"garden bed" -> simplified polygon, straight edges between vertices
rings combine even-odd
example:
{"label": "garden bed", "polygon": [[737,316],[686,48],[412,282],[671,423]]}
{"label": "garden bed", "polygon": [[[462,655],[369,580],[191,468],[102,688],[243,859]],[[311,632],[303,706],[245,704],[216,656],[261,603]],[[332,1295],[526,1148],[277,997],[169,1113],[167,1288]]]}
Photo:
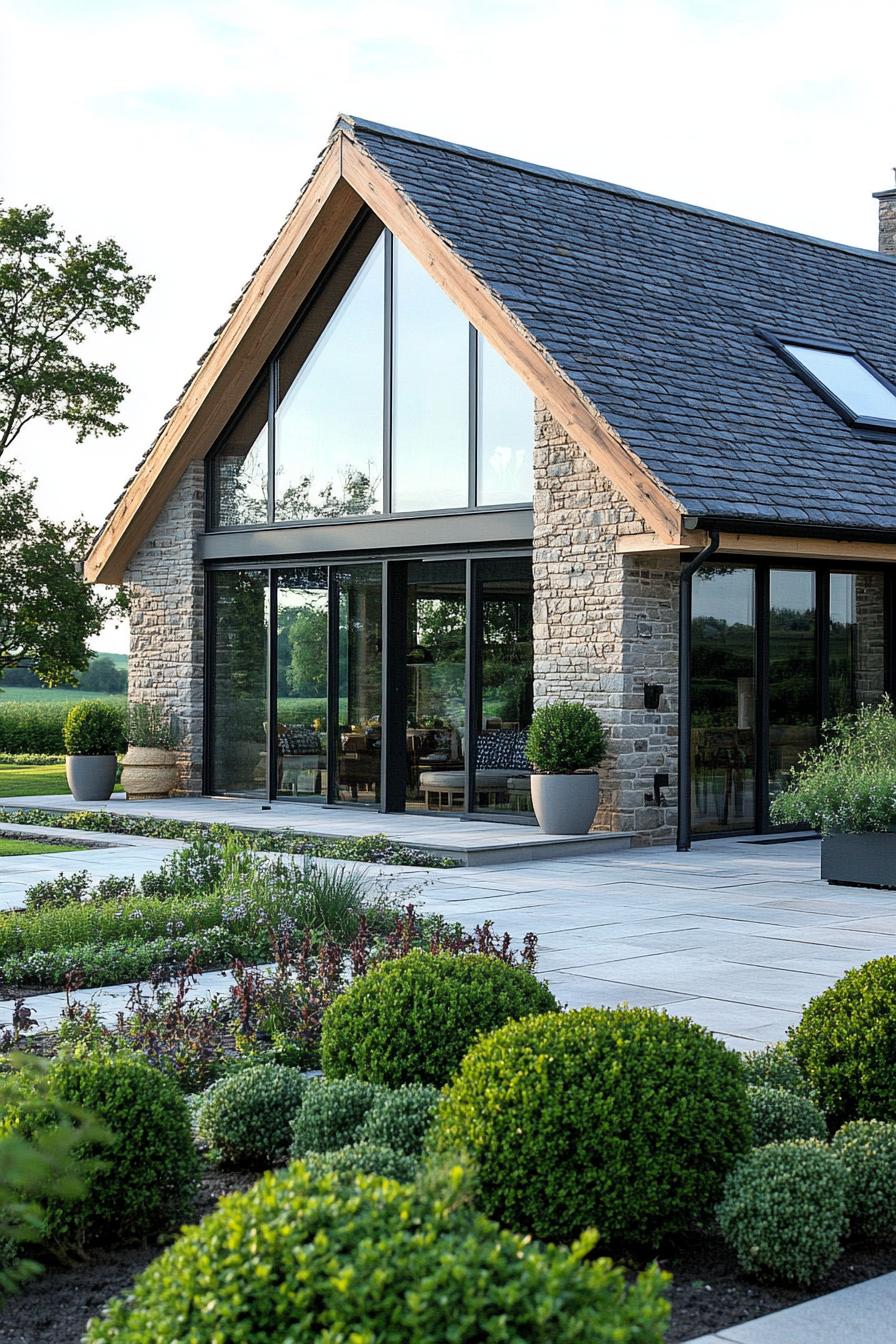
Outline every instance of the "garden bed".
{"label": "garden bed", "polygon": [[[733,1256],[719,1238],[695,1235],[682,1250],[661,1259],[660,1265],[674,1276],[666,1291],[673,1308],[665,1344],[678,1344],[789,1307],[896,1269],[896,1247],[853,1246],[824,1279],[810,1290],[759,1284],[739,1272]],[[9,1300],[0,1312],[0,1344],[79,1344],[87,1319],[100,1313],[107,1300],[126,1291],[137,1274],[158,1254],[159,1245],[95,1250],[80,1265],[50,1267],[22,1293]],[[222,1195],[249,1188],[258,1178],[258,1172],[208,1170],[204,1171],[196,1215],[197,1219],[210,1212]]]}

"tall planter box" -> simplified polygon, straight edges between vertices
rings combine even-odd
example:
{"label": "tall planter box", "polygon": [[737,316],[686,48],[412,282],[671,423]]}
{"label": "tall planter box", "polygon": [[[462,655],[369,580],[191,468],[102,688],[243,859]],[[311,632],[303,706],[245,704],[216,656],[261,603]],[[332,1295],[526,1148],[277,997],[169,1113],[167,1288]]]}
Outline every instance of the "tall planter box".
{"label": "tall planter box", "polygon": [[832,883],[896,889],[896,831],[854,834],[831,834],[823,837],[821,849],[821,875],[823,880]]}

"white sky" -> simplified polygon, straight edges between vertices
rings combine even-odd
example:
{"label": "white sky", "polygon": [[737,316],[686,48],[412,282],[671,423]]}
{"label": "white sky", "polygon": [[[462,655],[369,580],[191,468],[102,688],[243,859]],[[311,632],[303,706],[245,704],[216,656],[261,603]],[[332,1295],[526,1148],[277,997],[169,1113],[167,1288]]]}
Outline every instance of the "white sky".
{"label": "white sky", "polygon": [[[432,4],[347,0],[0,0],[0,190],[9,204],[49,204],[64,230],[91,238],[113,235],[138,269],[158,276],[134,336],[97,343],[97,357],[113,359],[131,391],[124,408],[127,435],[76,446],[66,431],[33,426],[16,445],[19,463],[38,478],[40,504],[47,514],[101,520],[294,200],[340,110],[862,246],[876,246],[876,206],[869,193],[893,184],[895,7],[883,0],[558,0],[442,0]],[[97,646],[125,650],[126,633],[107,631]]]}

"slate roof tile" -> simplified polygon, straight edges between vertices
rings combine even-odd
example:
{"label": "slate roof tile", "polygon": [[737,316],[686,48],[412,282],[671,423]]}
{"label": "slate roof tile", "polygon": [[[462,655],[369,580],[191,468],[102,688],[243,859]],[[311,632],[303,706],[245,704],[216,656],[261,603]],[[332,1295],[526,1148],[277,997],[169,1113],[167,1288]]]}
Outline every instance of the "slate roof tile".
{"label": "slate roof tile", "polygon": [[468,265],[490,287],[688,513],[730,519],[796,522],[819,526],[896,529],[896,442],[869,440],[851,428],[757,336],[756,328],[850,342],[889,378],[896,379],[896,259],[806,237],[622,188],[349,119],[355,137]]}

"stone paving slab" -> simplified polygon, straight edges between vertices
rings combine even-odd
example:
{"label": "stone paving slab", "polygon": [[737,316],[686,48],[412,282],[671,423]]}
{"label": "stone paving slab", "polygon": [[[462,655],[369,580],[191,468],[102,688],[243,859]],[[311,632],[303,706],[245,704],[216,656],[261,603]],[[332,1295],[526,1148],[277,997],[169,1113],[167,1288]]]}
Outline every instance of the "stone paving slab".
{"label": "stone paving slab", "polygon": [[896,1273],[890,1273],[837,1291],[780,1311],[694,1339],[689,1344],[847,1344],[853,1340],[866,1344],[892,1344],[896,1336],[894,1317],[896,1310]]}
{"label": "stone paving slab", "polygon": [[[896,952],[892,894],[859,888],[829,887],[820,881],[818,841],[767,847],[729,840],[702,842],[684,855],[665,848],[470,869],[395,868],[315,859],[326,866],[350,866],[381,882],[392,895],[472,929],[490,918],[498,934],[508,929],[518,945],[529,930],[539,935],[540,970],[561,1001],[570,1005],[653,1004],[694,1018],[737,1049],[751,1049],[783,1038],[807,1001],[849,968],[877,955]],[[144,871],[160,861],[178,842],[138,841],[127,848],[81,852],[68,857],[98,873]],[[37,879],[0,859],[0,906],[21,904],[26,884]],[[109,1011],[127,1001],[128,986],[101,991]],[[49,1014],[56,996],[35,996],[35,1010]],[[216,800],[188,800],[199,818],[210,819],[203,806]],[[366,828],[375,830],[380,818],[365,817]]]}

